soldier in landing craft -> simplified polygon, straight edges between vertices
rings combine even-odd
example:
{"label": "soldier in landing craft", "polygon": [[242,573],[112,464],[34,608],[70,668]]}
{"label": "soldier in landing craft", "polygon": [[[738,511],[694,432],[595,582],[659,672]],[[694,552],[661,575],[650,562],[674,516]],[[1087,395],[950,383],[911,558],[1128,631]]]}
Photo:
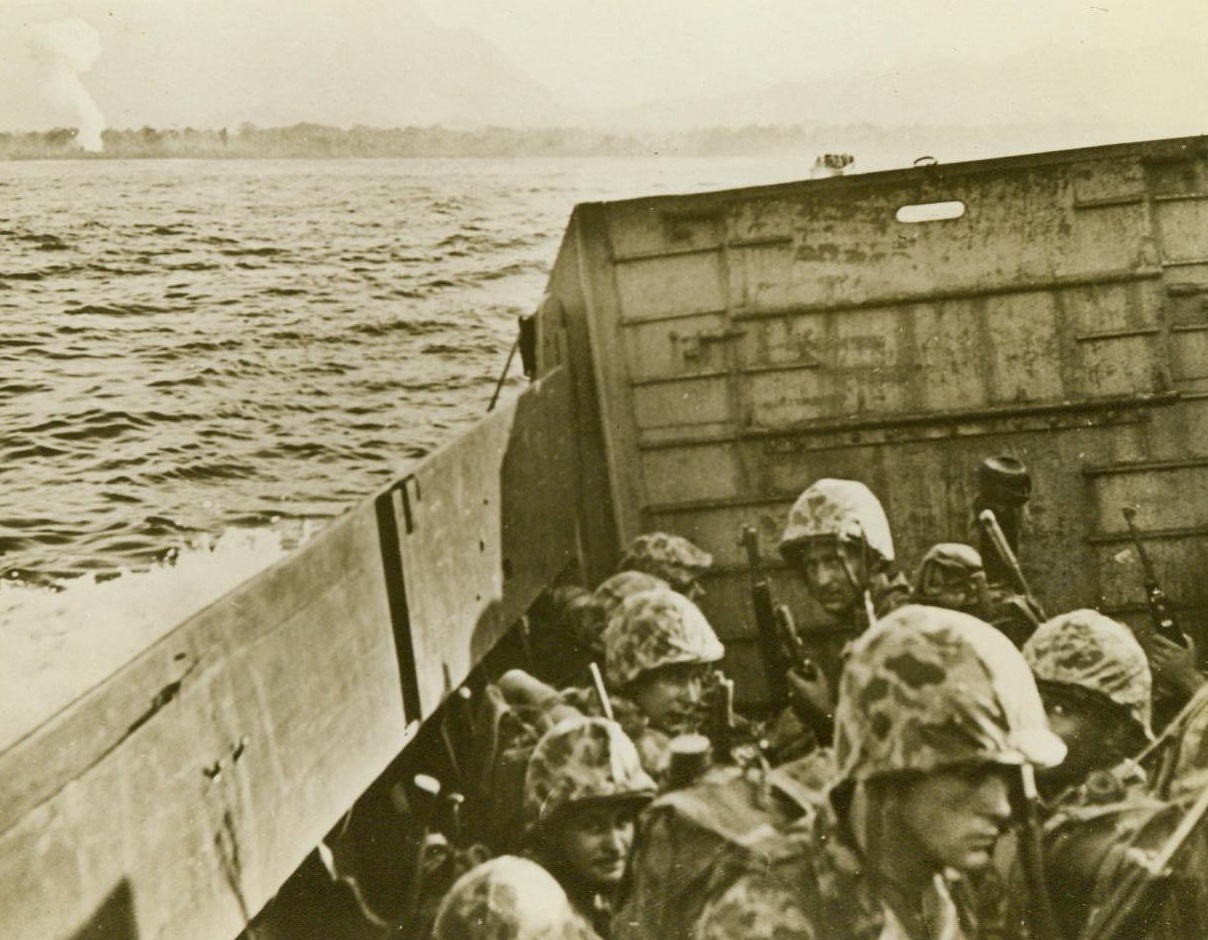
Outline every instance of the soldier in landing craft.
{"label": "soldier in landing craft", "polygon": [[599,936],[572,906],[558,882],[541,866],[527,859],[505,855],[483,863],[465,874],[455,883],[441,904],[432,935],[433,940],[599,940]]}
{"label": "soldier in landing craft", "polygon": [[895,554],[889,524],[879,500],[864,484],[852,480],[820,479],[805,490],[792,507],[779,547],[782,558],[803,577],[810,593],[827,614],[857,634],[869,625],[870,615],[879,618],[907,601],[909,585],[894,566]]}
{"label": "soldier in landing craft", "polygon": [[614,896],[625,871],[637,814],[655,796],[655,783],[643,769],[634,745],[614,721],[577,715],[565,719],[543,735],[529,754],[523,778],[521,829],[513,845],[528,858],[502,857],[480,865],[458,881],[443,902],[435,930],[436,940],[591,940],[608,937]]}
{"label": "soldier in landing craft", "polygon": [[791,509],[778,549],[788,565],[802,577],[811,596],[839,627],[830,635],[830,650],[820,656],[812,676],[795,671],[788,674],[795,708],[773,720],[766,733],[774,760],[789,759],[809,750],[813,741],[828,744],[837,683],[841,665],[841,648],[867,628],[871,619],[881,617],[909,601],[910,586],[894,566],[895,552],[888,521],[879,500],[864,484],[852,480],[820,479],[804,490]]}
{"label": "soldier in landing craft", "polygon": [[977,936],[974,915],[960,876],[988,868],[997,840],[1017,816],[1027,768],[1059,763],[1065,748],[1047,726],[1037,688],[1019,651],[992,626],[956,611],[909,605],[885,617],[854,643],[843,674],[836,718],[836,779],[812,811],[783,833],[752,841],[738,863],[718,869],[711,900],[694,929],[694,940],[951,940]]}
{"label": "soldier in landing craft", "polygon": [[667,583],[672,589],[695,601],[704,595],[704,590],[700,583],[700,578],[713,564],[713,556],[681,536],[656,531],[642,534],[633,539],[626,548],[618,564],[617,572],[639,572],[656,577]]}
{"label": "soldier in landing craft", "polygon": [[525,775],[524,807],[530,854],[556,877],[577,911],[590,921],[601,936],[608,937],[614,896],[624,874],[634,834],[635,816],[655,796],[655,783],[642,768],[635,747],[616,723],[601,718],[582,718],[565,721],[546,734],[532,752]]}
{"label": "soldier in landing craft", "polygon": [[1082,609],[1059,615],[1041,625],[1023,647],[1023,654],[1033,672],[1053,730],[1063,738],[1069,751],[1062,764],[1037,775],[1042,794],[1050,798],[1069,787],[1082,784],[1093,771],[1111,769],[1127,758],[1135,757],[1151,739],[1152,678],[1144,651],[1128,627],[1092,610]]}
{"label": "soldier in landing craft", "polygon": [[675,591],[654,589],[630,595],[616,609],[605,631],[605,672],[619,720],[637,743],[645,768],[659,778],[666,771],[669,758],[667,748],[672,736],[699,731],[704,718],[704,696],[709,676],[708,667],[721,659],[726,651],[702,612],[693,602]]}

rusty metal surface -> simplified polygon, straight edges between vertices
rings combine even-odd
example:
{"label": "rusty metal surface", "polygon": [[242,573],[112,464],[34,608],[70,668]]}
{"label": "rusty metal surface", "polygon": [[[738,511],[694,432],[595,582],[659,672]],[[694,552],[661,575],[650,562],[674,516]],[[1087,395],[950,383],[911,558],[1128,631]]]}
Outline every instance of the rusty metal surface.
{"label": "rusty metal surface", "polygon": [[[596,379],[610,432],[609,455],[621,539],[658,525],[692,536],[729,566],[740,562],[734,540],[740,522],[756,517],[771,541],[794,494],[818,476],[849,476],[867,482],[885,501],[906,569],[935,541],[967,539],[974,470],[983,456],[1008,452],[1030,464],[1036,483],[1023,564],[1051,610],[1091,604],[1129,614],[1142,596],[1104,555],[1119,550],[1120,506],[1139,504],[1156,534],[1155,557],[1172,595],[1198,619],[1208,608],[1208,586],[1186,575],[1186,564],[1202,564],[1208,543],[1201,511],[1182,508],[1208,492],[1208,377],[1208,139],[1196,138],[899,171],[686,197],[661,197],[579,208],[578,238],[599,261],[578,271],[596,301],[591,310]],[[736,570],[719,574],[707,606],[723,632],[741,641],[751,633]],[[965,205],[961,217],[913,224],[898,221],[901,208],[954,201]],[[826,621],[802,599],[804,618],[821,629]]]}

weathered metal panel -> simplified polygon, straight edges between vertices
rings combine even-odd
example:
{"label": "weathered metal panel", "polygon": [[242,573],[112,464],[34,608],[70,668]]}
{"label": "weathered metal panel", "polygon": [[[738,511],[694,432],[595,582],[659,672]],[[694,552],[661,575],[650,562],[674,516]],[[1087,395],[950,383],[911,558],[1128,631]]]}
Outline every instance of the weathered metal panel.
{"label": "weathered metal panel", "polygon": [[405,744],[407,724],[374,508],[367,503],[350,512],[301,551],[192,618],[27,738],[0,754],[0,934],[7,938],[65,938],[79,935],[223,937],[235,935]]}
{"label": "weathered metal panel", "polygon": [[[991,453],[1024,458],[1036,480],[1022,564],[1051,610],[1096,603],[1116,589],[1099,560],[1105,544],[1119,535],[1112,508],[1121,500],[1161,502],[1161,517],[1177,515],[1178,496],[1208,488],[1208,468],[1195,467],[1126,484],[1082,471],[1122,463],[1189,460],[1208,450],[1208,140],[1193,139],[939,166],[694,196],[660,197],[591,207],[595,242],[593,348],[610,444],[620,538],[657,524],[694,536],[726,567],[713,578],[706,610],[721,620],[744,670],[751,664],[741,606],[741,559],[733,543],[739,523],[757,518],[770,547],[792,498],[817,476],[846,476],[867,482],[886,504],[906,570],[937,540],[968,540],[975,469]],[[952,200],[964,205],[959,217],[912,224],[899,211]],[[1198,557],[1198,536],[1161,528],[1155,537]],[[1178,575],[1178,603],[1208,609],[1202,588]],[[824,630],[826,620],[797,593],[804,626]]]}
{"label": "weathered metal panel", "polygon": [[725,369],[727,363],[725,343],[733,337],[726,332],[724,314],[713,313],[672,322],[660,321],[627,325],[625,337],[627,359],[632,365],[632,380],[636,383],[712,373]]}
{"label": "weathered metal panel", "polygon": [[1156,217],[1164,258],[1167,263],[1202,262],[1208,259],[1208,247],[1205,243],[1205,233],[1208,229],[1208,191],[1183,200],[1158,202],[1156,212]]}
{"label": "weathered metal panel", "polygon": [[730,416],[727,387],[723,379],[697,379],[670,384],[646,385],[634,389],[634,412],[638,428],[643,431],[662,428],[674,428],[681,433],[699,431],[704,425],[724,428]]}
{"label": "weathered metal panel", "polygon": [[415,656],[421,717],[428,716],[508,630],[542,590],[575,559],[578,503],[578,465],[569,377],[561,368],[525,390],[517,399],[413,469],[397,490],[396,506],[410,633]]}
{"label": "weathered metal panel", "polygon": [[681,500],[720,499],[739,495],[742,485],[736,451],[732,446],[699,446],[688,448],[659,449],[645,453],[641,460],[642,474],[645,490],[651,503],[662,503]]}
{"label": "weathered metal panel", "polygon": [[682,317],[724,309],[726,305],[719,253],[674,254],[666,257],[617,264],[615,273],[622,317],[629,322],[660,317]]}
{"label": "weathered metal panel", "polygon": [[650,256],[661,257],[670,251],[679,252],[701,251],[718,247],[720,243],[718,232],[719,216],[709,211],[703,212],[652,211],[640,203],[621,204],[617,206],[611,214],[612,241],[615,261],[628,261]]}
{"label": "weathered metal panel", "polygon": [[[949,178],[943,173],[920,172],[915,180],[878,186],[852,178],[850,187],[821,189],[815,197],[796,193],[789,233],[793,241],[732,251],[733,281],[731,300],[737,309],[754,310],[881,303],[955,291],[980,293],[1043,285],[1061,279],[1092,277],[1102,273],[1132,271],[1152,263],[1146,239],[1148,222],[1144,204],[1129,204],[1091,213],[1076,209],[1069,168],[1060,166],[1021,171],[1002,178],[988,173],[973,177]],[[919,224],[898,223],[895,215],[902,206],[958,200],[967,206],[961,219]],[[767,218],[766,199],[759,202]]]}

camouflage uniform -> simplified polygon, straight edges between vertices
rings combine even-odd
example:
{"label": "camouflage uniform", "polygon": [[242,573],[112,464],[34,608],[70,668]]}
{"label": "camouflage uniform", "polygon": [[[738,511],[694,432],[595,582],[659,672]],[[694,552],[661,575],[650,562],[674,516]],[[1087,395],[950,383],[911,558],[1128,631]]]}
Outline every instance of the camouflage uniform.
{"label": "camouflage uniform", "polygon": [[[1025,661],[1007,639],[988,625],[959,612],[909,605],[884,618],[855,643],[843,675],[836,717],[837,780],[825,798],[788,831],[752,842],[742,863],[717,873],[712,899],[693,932],[694,940],[823,940],[875,940],[911,937],[891,908],[880,882],[873,878],[836,810],[838,792],[890,775],[912,772],[925,774],[967,764],[1048,765],[1060,761],[1065,747],[1047,727],[1043,707]],[[971,904],[947,873],[938,873],[920,901],[939,937],[961,938],[975,930]]]}
{"label": "camouflage uniform", "polygon": [[436,918],[433,940],[599,940],[599,936],[573,907],[559,883],[541,866],[529,860],[505,855],[480,864],[461,877],[453,886],[443,901]]}
{"label": "camouflage uniform", "polygon": [[689,787],[662,793],[642,814],[612,928],[612,940],[687,940],[708,898],[709,885],[714,872],[725,867],[757,833],[781,830],[812,808],[834,777],[834,754],[828,748],[770,770],[751,767],[713,766]]}
{"label": "camouflage uniform", "polygon": [[675,590],[684,592],[706,571],[712,566],[713,557],[683,537],[663,532],[653,532],[640,535],[633,539],[626,548],[618,564],[617,572],[634,571],[652,575],[665,581]]}
{"label": "camouflage uniform", "polygon": [[1081,609],[1055,617],[1044,623],[1024,645],[1023,654],[1037,680],[1092,690],[1126,710],[1151,740],[1152,680],[1146,654],[1131,631],[1125,626],[1093,610]]}
{"label": "camouflage uniform", "polygon": [[[644,804],[655,796],[655,783],[642,767],[637,750],[618,725],[604,718],[570,718],[549,731],[536,745],[527,765],[524,790],[524,815],[534,854],[540,862],[544,853],[543,833],[557,826],[567,809],[587,801],[623,801]],[[577,911],[592,923],[600,935],[607,936],[612,899],[587,886],[574,883],[555,858],[549,867],[560,883]]]}

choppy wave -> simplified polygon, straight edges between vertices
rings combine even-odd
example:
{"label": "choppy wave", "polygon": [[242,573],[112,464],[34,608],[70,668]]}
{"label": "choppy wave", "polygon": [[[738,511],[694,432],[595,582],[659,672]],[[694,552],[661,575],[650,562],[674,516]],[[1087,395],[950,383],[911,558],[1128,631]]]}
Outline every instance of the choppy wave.
{"label": "choppy wave", "polygon": [[[284,554],[300,537],[288,527],[318,527],[484,413],[515,335],[516,319],[536,306],[575,202],[791,179],[798,168],[783,160],[571,160],[180,161],[0,163],[6,217],[0,232],[0,468],[0,712],[8,741],[30,718],[107,672],[178,621]],[[509,391],[524,383],[514,366]]]}

